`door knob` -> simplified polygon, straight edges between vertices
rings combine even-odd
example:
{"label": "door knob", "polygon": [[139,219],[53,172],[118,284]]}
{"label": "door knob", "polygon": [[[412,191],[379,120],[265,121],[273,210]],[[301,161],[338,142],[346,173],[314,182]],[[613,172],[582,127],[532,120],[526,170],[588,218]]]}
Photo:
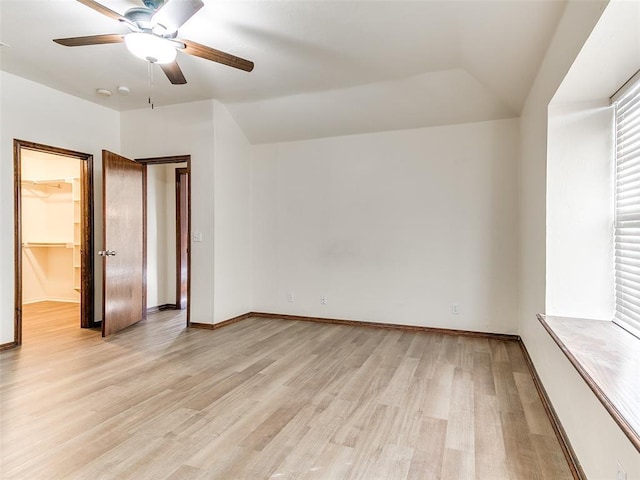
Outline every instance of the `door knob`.
{"label": "door knob", "polygon": [[98,255],[103,257],[114,256],[115,256],[117,252],[113,250],[103,250],[98,252]]}

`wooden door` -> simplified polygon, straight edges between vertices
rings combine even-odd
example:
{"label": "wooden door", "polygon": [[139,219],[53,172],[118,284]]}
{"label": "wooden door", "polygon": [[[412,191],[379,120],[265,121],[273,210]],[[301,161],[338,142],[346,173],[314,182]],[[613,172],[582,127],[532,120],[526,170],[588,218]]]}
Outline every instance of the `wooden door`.
{"label": "wooden door", "polygon": [[102,335],[107,336],[123,329],[145,318],[146,313],[145,264],[145,237],[144,178],[143,165],[113,153],[103,150],[103,250],[99,253],[103,258],[104,270],[103,297],[103,318]]}
{"label": "wooden door", "polygon": [[176,171],[176,223],[177,257],[177,283],[176,306],[179,310],[187,307],[188,289],[188,256],[189,234],[188,228],[189,210],[188,199],[189,201],[188,188],[189,177],[187,168],[178,168]]}

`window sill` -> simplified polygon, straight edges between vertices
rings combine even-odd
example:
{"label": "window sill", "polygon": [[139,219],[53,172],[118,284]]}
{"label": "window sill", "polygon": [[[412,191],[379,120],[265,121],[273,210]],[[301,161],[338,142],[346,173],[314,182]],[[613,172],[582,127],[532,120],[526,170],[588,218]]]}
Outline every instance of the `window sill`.
{"label": "window sill", "polygon": [[640,451],[640,340],[612,322],[606,321],[539,315],[538,319],[558,345],[638,451]]}

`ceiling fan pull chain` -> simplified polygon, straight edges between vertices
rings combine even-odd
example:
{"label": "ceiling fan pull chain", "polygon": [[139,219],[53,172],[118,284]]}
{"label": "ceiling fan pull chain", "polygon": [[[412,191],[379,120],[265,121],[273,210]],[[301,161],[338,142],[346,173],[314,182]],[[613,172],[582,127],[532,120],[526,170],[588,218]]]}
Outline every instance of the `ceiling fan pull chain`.
{"label": "ceiling fan pull chain", "polygon": [[148,61],[148,70],[149,88],[149,92],[148,103],[150,104],[152,111],[154,108],[154,104],[152,99],[153,93],[153,87],[154,83],[153,78],[153,62]]}

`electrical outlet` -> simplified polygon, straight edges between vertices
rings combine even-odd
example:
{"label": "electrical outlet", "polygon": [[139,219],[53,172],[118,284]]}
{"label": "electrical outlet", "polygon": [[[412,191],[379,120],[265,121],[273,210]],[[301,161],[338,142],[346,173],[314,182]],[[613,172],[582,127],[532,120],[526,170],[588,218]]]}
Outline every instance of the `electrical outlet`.
{"label": "electrical outlet", "polygon": [[619,460],[617,463],[617,475],[616,480],[627,480],[627,476],[626,472],[620,462]]}
{"label": "electrical outlet", "polygon": [[328,301],[328,300],[326,295],[321,295],[320,300],[320,304],[323,305],[327,305]]}
{"label": "electrical outlet", "polygon": [[457,304],[452,304],[451,307],[451,314],[458,315],[459,313],[459,305]]}
{"label": "electrical outlet", "polygon": [[293,292],[288,292],[287,295],[287,301],[291,303],[295,302],[294,301],[294,297]]}

